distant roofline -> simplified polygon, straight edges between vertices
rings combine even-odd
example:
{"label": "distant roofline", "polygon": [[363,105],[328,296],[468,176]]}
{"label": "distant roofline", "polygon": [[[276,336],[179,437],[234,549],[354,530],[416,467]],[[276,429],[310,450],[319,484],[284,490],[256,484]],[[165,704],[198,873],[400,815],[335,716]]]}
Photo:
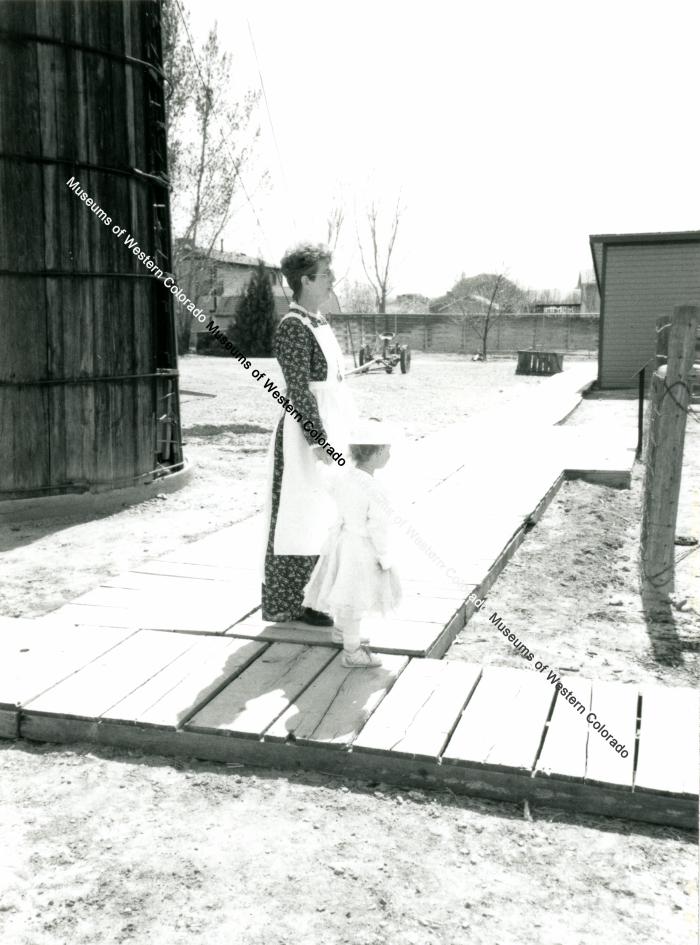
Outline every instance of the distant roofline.
{"label": "distant roofline", "polygon": [[[265,268],[277,271],[281,271],[281,267],[277,264],[272,263],[260,257],[249,256],[244,253],[238,253],[219,250],[212,248],[209,252],[209,259],[214,262],[220,262],[238,266],[255,267],[261,262],[264,264]],[[193,256],[206,257],[208,252],[203,246],[188,246]],[[184,242],[186,245],[189,241],[177,237],[173,242]]]}
{"label": "distant roofline", "polygon": [[615,243],[619,244],[681,242],[700,242],[700,230],[694,231],[661,232],[616,234],[596,234],[589,237],[589,243]]}

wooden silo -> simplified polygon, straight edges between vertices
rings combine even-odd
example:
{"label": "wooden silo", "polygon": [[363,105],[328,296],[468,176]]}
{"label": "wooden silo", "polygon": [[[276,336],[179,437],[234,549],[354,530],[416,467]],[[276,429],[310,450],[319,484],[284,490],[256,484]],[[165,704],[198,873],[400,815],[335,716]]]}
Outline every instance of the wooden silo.
{"label": "wooden silo", "polygon": [[[0,499],[111,489],[141,483],[182,468],[176,346],[172,296],[161,279],[148,270],[112,230],[123,226],[166,274],[171,271],[171,254],[159,2],[47,0],[3,0],[0,35]],[[93,203],[66,184],[72,177]]]}

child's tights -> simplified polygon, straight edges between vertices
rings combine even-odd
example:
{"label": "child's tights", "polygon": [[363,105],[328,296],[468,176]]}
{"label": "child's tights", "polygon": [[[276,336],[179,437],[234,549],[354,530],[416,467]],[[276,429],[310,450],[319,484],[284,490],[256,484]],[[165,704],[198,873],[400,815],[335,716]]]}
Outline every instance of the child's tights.
{"label": "child's tights", "polygon": [[342,632],[344,650],[348,652],[354,652],[361,646],[361,636],[360,632],[361,620],[348,620],[343,622],[342,625],[338,625],[338,629]]}

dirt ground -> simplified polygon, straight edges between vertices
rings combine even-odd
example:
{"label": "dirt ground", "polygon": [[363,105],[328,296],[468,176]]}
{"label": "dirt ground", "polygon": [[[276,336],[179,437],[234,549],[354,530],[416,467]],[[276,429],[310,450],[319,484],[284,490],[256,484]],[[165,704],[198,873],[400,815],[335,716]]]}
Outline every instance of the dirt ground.
{"label": "dirt ground", "polygon": [[[684,945],[697,941],[697,838],[683,831],[534,808],[530,820],[523,808],[444,795],[399,791],[386,785],[195,762],[186,763],[77,745],[69,749],[19,742],[0,747],[0,941],[5,945],[100,945],[104,943],[242,945],[480,945],[594,945]],[[660,620],[645,621],[636,574],[642,467],[629,491],[567,482],[490,591],[489,601],[533,651],[556,667],[599,678],[695,685],[700,629],[700,550],[677,566],[677,598],[687,602]],[[0,614],[30,616],[45,612],[140,561],[250,515],[260,507],[265,473],[265,448],[275,414],[275,401],[240,377],[231,361],[190,357],[182,362],[182,389],[218,395],[215,399],[183,393],[182,414],[187,454],[197,465],[194,481],[182,491],[89,523],[66,520],[17,526],[1,535]],[[457,358],[416,357],[410,375],[375,375],[353,381],[361,410],[401,422],[410,435],[420,435],[518,396],[523,384],[547,381],[513,377],[513,361],[476,364]],[[688,426],[678,533],[700,537],[700,430],[693,419]],[[480,614],[459,635],[446,657],[522,666]],[[568,422],[594,424],[608,408],[624,412],[635,430],[635,402],[590,400]]]}
{"label": "dirt ground", "polygon": [[[566,480],[538,524],[530,532],[489,593],[487,606],[474,615],[445,657],[523,667],[523,659],[487,619],[494,608],[537,658],[561,670],[597,679],[697,686],[700,666],[700,547],[677,563],[674,598],[681,607],[649,617],[640,591],[638,558],[644,465],[636,462],[629,490]],[[700,538],[700,425],[691,419],[687,429],[677,535]],[[598,422],[603,414],[621,414],[636,429],[637,400],[585,400],[566,424],[584,427]],[[677,559],[691,548],[678,546]]]}

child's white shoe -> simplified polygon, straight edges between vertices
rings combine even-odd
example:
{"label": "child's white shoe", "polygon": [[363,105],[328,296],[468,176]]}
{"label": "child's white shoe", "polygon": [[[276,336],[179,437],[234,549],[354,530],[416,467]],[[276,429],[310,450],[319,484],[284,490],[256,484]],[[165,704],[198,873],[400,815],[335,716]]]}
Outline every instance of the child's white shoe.
{"label": "child's white shoe", "polygon": [[[343,637],[342,628],[334,627],[331,633],[331,641],[335,644],[343,645]],[[369,645],[370,641],[369,637],[365,635],[360,635],[360,645],[365,646]]]}
{"label": "child's white shoe", "polygon": [[341,659],[341,664],[346,668],[368,668],[377,667],[382,665],[382,660],[378,655],[373,653],[365,646],[360,646],[357,650],[350,652],[344,650]]}

